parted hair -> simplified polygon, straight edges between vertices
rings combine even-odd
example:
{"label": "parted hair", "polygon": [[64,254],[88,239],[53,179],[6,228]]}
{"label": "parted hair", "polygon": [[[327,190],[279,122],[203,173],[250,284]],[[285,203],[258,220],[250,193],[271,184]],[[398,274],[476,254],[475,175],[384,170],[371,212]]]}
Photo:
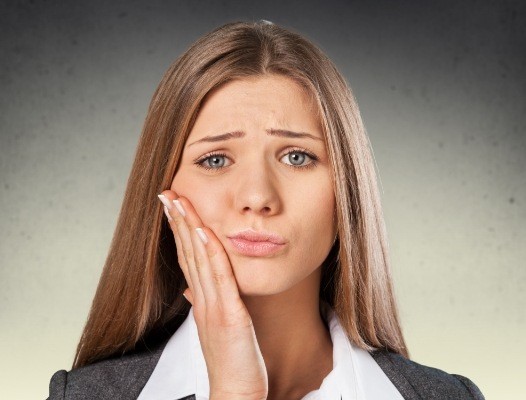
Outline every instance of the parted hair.
{"label": "parted hair", "polygon": [[400,325],[391,276],[387,237],[377,184],[374,159],[357,103],[349,85],[333,63],[314,43],[301,34],[268,21],[262,20],[255,22],[242,21],[227,23],[202,36],[174,61],[165,73],[151,100],[131,169],[117,223],[90,312],[76,351],[73,369],[104,359],[135,351],[144,345],[148,346],[176,329],[188,314],[190,305],[181,294],[188,287],[178,263],[175,242],[157,195],[170,187],[178,168],[184,146],[206,95],[230,81],[274,74],[289,77],[301,86],[316,104],[329,157],[336,204],[337,238],[322,265],[322,274],[319,296],[334,309],[351,342],[367,350],[382,348],[407,356],[407,350]]}

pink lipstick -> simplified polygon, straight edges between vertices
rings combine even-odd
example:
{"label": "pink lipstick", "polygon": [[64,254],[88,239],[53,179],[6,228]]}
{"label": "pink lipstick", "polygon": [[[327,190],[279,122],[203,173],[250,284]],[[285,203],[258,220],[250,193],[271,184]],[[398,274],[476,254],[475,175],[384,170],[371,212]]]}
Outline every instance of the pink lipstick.
{"label": "pink lipstick", "polygon": [[276,233],[265,231],[256,231],[251,229],[247,229],[239,232],[233,235],[229,235],[228,238],[237,252],[243,255],[250,256],[267,256],[278,252],[284,248],[286,243],[285,239]]}

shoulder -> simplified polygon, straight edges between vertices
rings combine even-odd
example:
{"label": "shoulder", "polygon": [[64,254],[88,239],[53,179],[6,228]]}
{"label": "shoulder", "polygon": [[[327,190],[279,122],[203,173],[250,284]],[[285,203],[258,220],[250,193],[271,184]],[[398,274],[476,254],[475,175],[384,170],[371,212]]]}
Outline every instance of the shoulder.
{"label": "shoulder", "polygon": [[406,358],[401,355],[383,350],[378,350],[370,353],[378,364],[404,397],[408,399],[416,398],[437,399],[466,399],[484,400],[484,396],[476,385],[469,379],[463,376],[454,374],[450,374],[442,370],[422,365]]}
{"label": "shoulder", "polygon": [[90,399],[105,400],[125,400],[137,398],[154,370],[168,341],[188,315],[188,311],[177,315],[160,327],[153,329],[138,342],[135,349],[125,354],[104,359],[85,366],[68,371],[64,370],[57,371],[52,377],[49,386],[49,400],[86,400]]}
{"label": "shoulder", "polygon": [[163,346],[159,346],[154,349],[141,351],[107,359],[69,371],[62,370],[58,371],[52,376],[49,387],[49,400],[65,400],[110,399],[114,400],[121,399],[136,399],[152,372],[162,352]]}

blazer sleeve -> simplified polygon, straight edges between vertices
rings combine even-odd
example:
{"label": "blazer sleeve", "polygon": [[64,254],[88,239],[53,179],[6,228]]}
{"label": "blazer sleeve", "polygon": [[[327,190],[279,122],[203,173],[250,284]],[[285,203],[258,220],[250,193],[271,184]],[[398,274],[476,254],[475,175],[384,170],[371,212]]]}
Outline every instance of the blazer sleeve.
{"label": "blazer sleeve", "polygon": [[67,381],[67,374],[68,374],[66,370],[60,370],[53,374],[51,378],[49,386],[49,396],[47,400],[65,400],[65,393]]}
{"label": "blazer sleeve", "polygon": [[104,359],[88,365],[71,369],[70,371],[62,370],[57,371],[51,378],[49,386],[49,395],[48,400],[136,400],[151,374],[163,349],[160,348],[154,351],[145,351]]}

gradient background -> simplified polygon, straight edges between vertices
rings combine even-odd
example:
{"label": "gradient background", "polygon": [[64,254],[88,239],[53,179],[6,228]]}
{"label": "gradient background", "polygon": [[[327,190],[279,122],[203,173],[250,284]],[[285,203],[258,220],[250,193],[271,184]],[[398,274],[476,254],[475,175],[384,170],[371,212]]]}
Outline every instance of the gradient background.
{"label": "gradient background", "polygon": [[266,19],[303,33],[329,55],[349,82],[361,108],[377,162],[403,325],[413,360],[471,378],[489,399],[517,399],[523,396],[526,320],[525,222],[526,166],[525,104],[526,84],[526,6],[518,1],[349,1],[291,1],[279,6],[278,2],[144,1],[104,1],[70,2],[36,1],[2,1],[0,16],[1,148],[0,237],[0,397],[7,399],[46,398],[50,376],[58,369],[69,369],[110,243],[141,128],[151,96],[167,67],[198,37],[227,21]]}

